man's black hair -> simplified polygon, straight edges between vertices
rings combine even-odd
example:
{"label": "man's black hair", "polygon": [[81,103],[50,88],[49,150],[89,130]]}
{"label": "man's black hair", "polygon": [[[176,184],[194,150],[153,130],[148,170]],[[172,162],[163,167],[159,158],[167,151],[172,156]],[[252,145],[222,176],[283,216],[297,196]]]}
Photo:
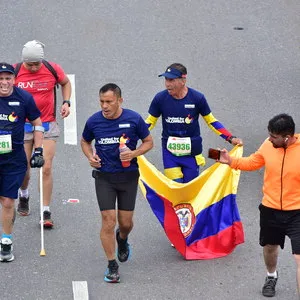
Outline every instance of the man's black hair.
{"label": "man's black hair", "polygon": [[175,63],[171,64],[171,65],[167,67],[167,69],[169,68],[173,68],[179,70],[182,74],[186,75],[187,73],[187,68],[183,65],[179,63]]}
{"label": "man's black hair", "polygon": [[270,133],[277,134],[283,136],[284,136],[288,135],[293,136],[295,132],[295,124],[292,117],[290,115],[286,114],[283,113],[275,116],[270,120],[268,126],[268,130]]}
{"label": "man's black hair", "polygon": [[109,83],[107,84],[106,84],[100,88],[99,93],[100,94],[108,92],[106,91],[111,91],[119,98],[121,98],[121,91],[120,87],[113,83]]}

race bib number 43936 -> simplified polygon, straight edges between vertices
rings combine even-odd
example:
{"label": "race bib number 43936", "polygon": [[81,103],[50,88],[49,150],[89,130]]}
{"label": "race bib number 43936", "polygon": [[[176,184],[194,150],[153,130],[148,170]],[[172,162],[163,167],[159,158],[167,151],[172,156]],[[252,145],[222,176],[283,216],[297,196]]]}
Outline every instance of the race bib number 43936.
{"label": "race bib number 43936", "polygon": [[191,153],[191,141],[190,137],[174,137],[170,136],[168,139],[167,144],[167,148],[173,155],[177,156],[181,156],[190,155]]}
{"label": "race bib number 43936", "polygon": [[12,144],[11,135],[9,134],[7,135],[0,135],[0,154],[8,153],[12,151]]}

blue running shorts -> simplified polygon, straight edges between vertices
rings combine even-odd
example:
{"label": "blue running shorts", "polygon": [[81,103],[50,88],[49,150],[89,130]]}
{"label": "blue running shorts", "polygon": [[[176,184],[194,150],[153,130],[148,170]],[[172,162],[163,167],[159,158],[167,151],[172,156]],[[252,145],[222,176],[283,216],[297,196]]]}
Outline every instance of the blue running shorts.
{"label": "blue running shorts", "polygon": [[17,199],[18,197],[18,191],[21,186],[25,176],[26,172],[25,170],[24,172],[17,174],[0,174],[0,196],[7,197],[13,199]]}

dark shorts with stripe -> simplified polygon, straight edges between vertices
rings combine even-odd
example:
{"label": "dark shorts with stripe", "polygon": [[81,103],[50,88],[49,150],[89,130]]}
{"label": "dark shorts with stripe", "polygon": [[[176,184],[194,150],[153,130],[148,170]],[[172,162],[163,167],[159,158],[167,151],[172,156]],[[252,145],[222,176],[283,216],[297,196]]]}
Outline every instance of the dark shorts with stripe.
{"label": "dark shorts with stripe", "polygon": [[97,198],[100,211],[109,210],[116,210],[116,201],[118,210],[133,211],[135,207],[139,175],[139,171],[137,170],[128,172],[114,173],[104,173],[94,170],[93,169],[92,175],[95,180],[95,185]]}
{"label": "dark shorts with stripe", "polygon": [[285,241],[285,236],[289,237],[291,241],[292,253],[295,254],[300,254],[300,210],[295,210],[283,211],[269,208],[261,204],[259,205],[260,215],[260,246],[271,245],[279,245],[283,250]]}

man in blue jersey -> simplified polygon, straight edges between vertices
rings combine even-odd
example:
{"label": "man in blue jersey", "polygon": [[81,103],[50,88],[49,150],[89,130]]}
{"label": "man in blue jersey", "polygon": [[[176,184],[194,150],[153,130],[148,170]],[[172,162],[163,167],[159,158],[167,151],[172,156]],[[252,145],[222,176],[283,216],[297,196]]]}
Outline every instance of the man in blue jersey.
{"label": "man in blue jersey", "polygon": [[[100,233],[101,242],[108,260],[108,267],[105,273],[104,281],[113,283],[120,282],[119,268],[116,260],[115,245],[115,228],[118,220],[118,228],[116,232],[117,250],[118,261],[123,262],[127,261],[130,255],[130,247],[128,243],[128,236],[133,227],[133,215],[135,204],[139,174],[137,161],[137,157],[146,153],[153,147],[153,142],[147,125],[139,114],[131,110],[121,108],[123,100],[120,89],[115,83],[110,83],[102,86],[99,92],[101,110],[90,117],[86,122],[82,136],[81,143],[82,150],[91,165],[94,169],[92,174],[95,179],[95,185],[97,198],[102,218],[102,225]],[[95,153],[92,146],[92,140],[95,140]],[[143,142],[137,148],[137,143],[140,139]],[[116,200],[118,209],[117,214],[115,210]]]}
{"label": "man in blue jersey", "polygon": [[31,167],[36,168],[41,168],[44,162],[42,144],[44,130],[40,118],[40,112],[37,108],[32,96],[27,92],[14,86],[15,78],[14,69],[12,65],[2,62],[0,65],[0,203],[2,207],[1,213],[2,229],[3,230],[0,243],[0,261],[5,262],[9,262],[14,260],[14,256],[12,252],[12,234],[15,217],[15,199],[18,198],[18,190],[22,183],[26,173],[27,167],[27,161],[24,149],[24,125],[27,118],[34,127],[35,148],[31,158]]}
{"label": "man in blue jersey", "polygon": [[186,67],[179,63],[174,63],[168,67],[164,73],[158,76],[165,76],[165,84],[166,90],[162,91],[155,95],[149,109],[149,115],[146,120],[149,125],[150,130],[154,127],[159,117],[162,116],[162,124],[163,128],[162,135],[162,152],[165,176],[180,183],[185,183],[190,181],[199,175],[199,166],[205,166],[205,159],[202,154],[202,140],[199,123],[199,115],[202,116],[207,124],[214,132],[233,145],[242,144],[242,140],[234,136],[214,117],[206,100],[203,94],[191,88],[186,86],[187,71]]}

